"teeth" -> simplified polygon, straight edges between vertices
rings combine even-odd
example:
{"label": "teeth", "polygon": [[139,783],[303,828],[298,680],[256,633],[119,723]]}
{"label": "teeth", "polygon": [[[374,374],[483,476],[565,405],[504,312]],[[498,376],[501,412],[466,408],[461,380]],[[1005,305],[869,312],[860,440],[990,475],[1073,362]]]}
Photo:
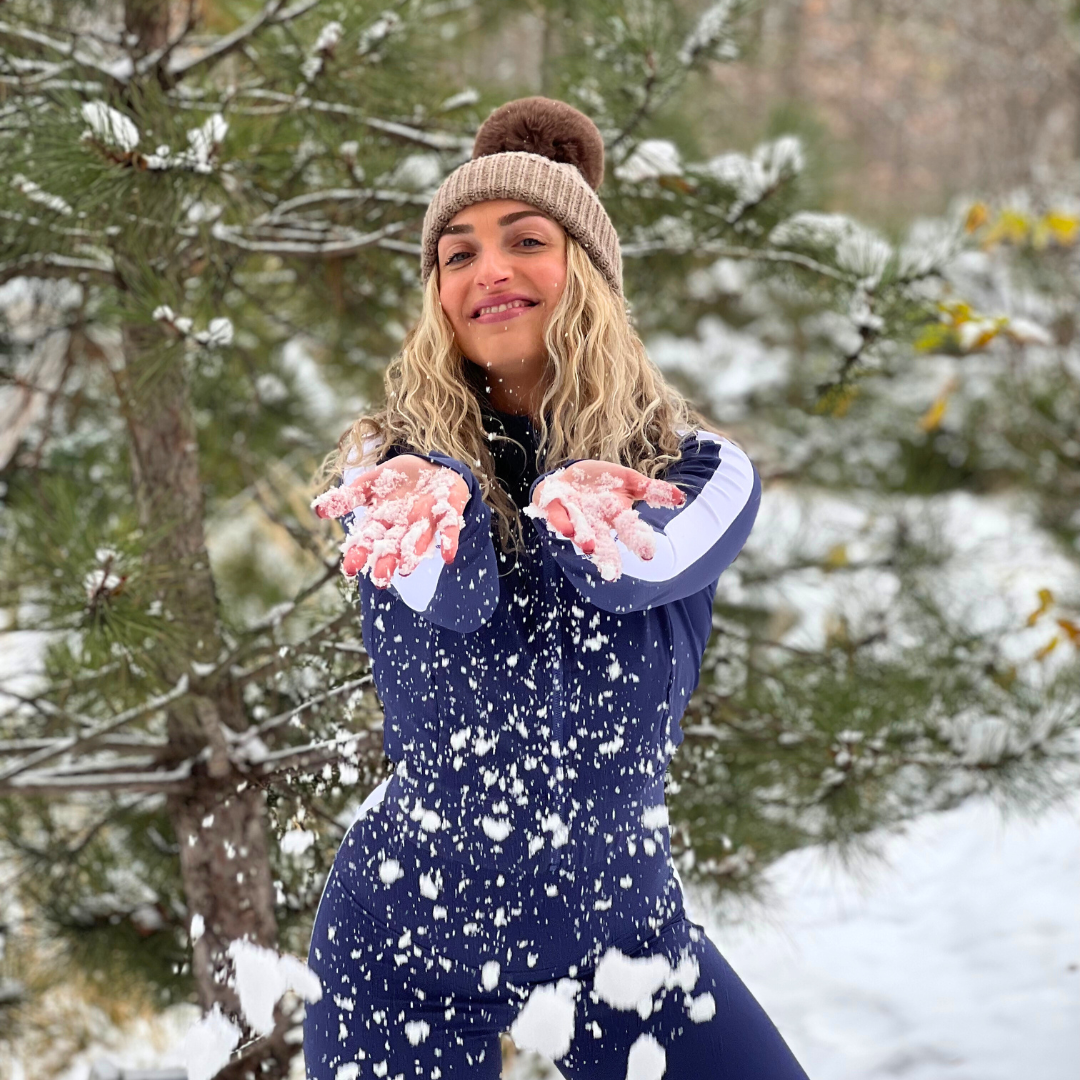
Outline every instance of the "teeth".
{"label": "teeth", "polygon": [[504,311],[510,308],[532,306],[528,301],[516,300],[497,306],[482,307],[477,313],[476,317],[489,313],[500,312]]}

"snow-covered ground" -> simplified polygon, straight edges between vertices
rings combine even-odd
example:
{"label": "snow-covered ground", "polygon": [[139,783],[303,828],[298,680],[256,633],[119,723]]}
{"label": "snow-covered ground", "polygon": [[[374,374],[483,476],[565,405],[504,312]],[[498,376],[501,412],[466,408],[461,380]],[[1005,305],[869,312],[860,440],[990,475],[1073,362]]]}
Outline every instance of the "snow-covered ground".
{"label": "snow-covered ground", "polygon": [[1075,1080],[1080,1074],[1080,799],[1033,820],[1003,818],[989,801],[978,797],[952,811],[927,815],[908,825],[904,834],[882,837],[883,862],[871,862],[852,874],[814,848],[788,854],[767,871],[773,902],[736,924],[697,903],[691,891],[687,906],[768,1011],[813,1080],[875,1080],[891,1076],[915,1080]]}

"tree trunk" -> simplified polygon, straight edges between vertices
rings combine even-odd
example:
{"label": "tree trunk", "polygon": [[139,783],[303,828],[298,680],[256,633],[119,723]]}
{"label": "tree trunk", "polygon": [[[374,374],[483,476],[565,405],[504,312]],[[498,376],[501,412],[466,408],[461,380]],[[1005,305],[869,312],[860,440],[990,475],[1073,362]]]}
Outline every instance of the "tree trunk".
{"label": "tree trunk", "polygon": [[[245,782],[229,759],[223,726],[239,732],[249,724],[238,689],[227,676],[169,708],[167,720],[170,764],[199,755],[190,790],[168,796],[167,807],[180,851],[181,872],[189,915],[202,917],[204,928],[193,949],[193,972],[204,1012],[218,1002],[223,1011],[240,1019],[236,990],[226,981],[227,947],[232,940],[245,939],[265,947],[277,947],[277,927],[261,790]],[[160,679],[170,685],[197,663],[213,663],[223,652],[215,589],[205,542],[203,497],[198,475],[198,446],[184,359],[171,350],[159,327],[128,323],[123,332],[126,366],[121,383],[131,444],[134,497],[147,541],[144,568],[173,627],[183,627],[178,644],[165,641],[155,653]],[[269,1040],[241,1064],[220,1075],[284,1076],[291,1050],[280,1040]]]}

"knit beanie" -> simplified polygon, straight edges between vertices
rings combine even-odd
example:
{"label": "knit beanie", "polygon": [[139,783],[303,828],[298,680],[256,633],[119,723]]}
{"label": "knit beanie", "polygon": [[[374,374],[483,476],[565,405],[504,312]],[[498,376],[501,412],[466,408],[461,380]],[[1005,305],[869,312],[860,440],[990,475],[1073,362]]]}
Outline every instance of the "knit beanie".
{"label": "knit beanie", "polygon": [[557,100],[537,96],[510,101],[492,112],[476,134],[471,160],[455,169],[443,182],[425,212],[422,234],[421,277],[425,283],[437,262],[437,243],[442,230],[460,210],[479,201],[513,198],[531,204],[554,218],[582,247],[618,296],[622,293],[621,253],[618,236],[596,193],[604,174],[604,143],[595,123],[574,107]]}

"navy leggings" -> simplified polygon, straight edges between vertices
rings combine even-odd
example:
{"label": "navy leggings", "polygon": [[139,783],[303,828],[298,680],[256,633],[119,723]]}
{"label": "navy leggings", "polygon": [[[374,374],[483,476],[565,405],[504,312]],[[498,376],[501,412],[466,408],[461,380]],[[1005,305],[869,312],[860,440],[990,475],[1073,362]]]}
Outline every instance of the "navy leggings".
{"label": "navy leggings", "polygon": [[806,1076],[770,1019],[702,930],[684,915],[680,889],[673,914],[626,951],[610,947],[594,966],[572,966],[554,978],[549,970],[534,978],[521,966],[503,973],[496,964],[480,965],[437,951],[379,917],[338,858],[330,874],[316,916],[308,962],[323,984],[322,1000],[308,1005],[304,1026],[304,1050],[308,1080],[358,1080],[365,1077],[495,1080],[501,1076],[500,1033],[509,1031],[517,1044],[544,1053],[568,1080],[680,1080],[716,1077],[725,1080],[806,1080]]}

